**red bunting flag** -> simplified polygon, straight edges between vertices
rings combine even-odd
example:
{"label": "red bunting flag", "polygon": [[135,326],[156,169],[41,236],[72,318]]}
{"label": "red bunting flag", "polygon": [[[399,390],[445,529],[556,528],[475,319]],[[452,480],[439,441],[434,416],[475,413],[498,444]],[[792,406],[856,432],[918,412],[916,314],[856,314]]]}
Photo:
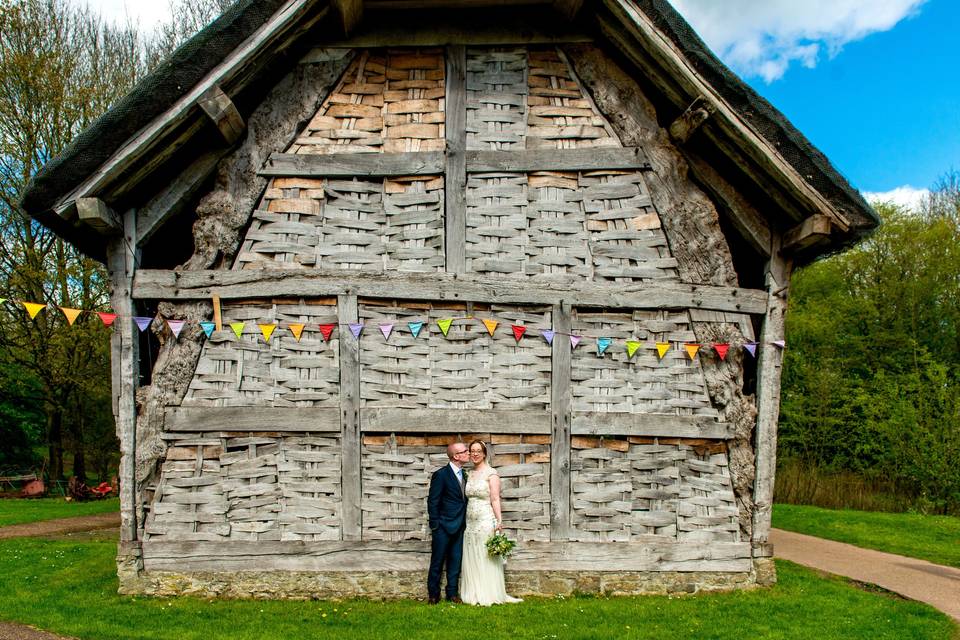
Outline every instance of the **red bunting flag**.
{"label": "red bunting flag", "polygon": [[525,326],[517,325],[511,325],[511,328],[516,341],[519,342],[523,336],[527,329]]}
{"label": "red bunting flag", "polygon": [[721,360],[725,360],[729,349],[729,343],[718,343],[713,345],[715,351]]}
{"label": "red bunting flag", "polygon": [[116,314],[110,313],[101,312],[97,312],[97,314],[101,320],[104,326],[110,327],[114,322],[117,316]]}
{"label": "red bunting flag", "polygon": [[329,342],[333,331],[337,324],[322,324],[318,326],[325,342]]}

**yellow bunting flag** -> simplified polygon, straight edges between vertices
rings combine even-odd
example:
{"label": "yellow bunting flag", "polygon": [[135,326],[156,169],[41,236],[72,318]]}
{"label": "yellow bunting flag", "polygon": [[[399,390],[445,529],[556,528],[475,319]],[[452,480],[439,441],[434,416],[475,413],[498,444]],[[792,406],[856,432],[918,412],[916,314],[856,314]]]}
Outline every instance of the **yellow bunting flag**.
{"label": "yellow bunting flag", "polygon": [[234,322],[229,325],[237,337],[237,338],[241,338],[242,334],[245,324],[244,322]]}
{"label": "yellow bunting flag", "polygon": [[27,302],[20,303],[24,306],[27,311],[30,318],[34,319],[40,311],[44,309],[47,305],[42,304]]}
{"label": "yellow bunting flag", "polygon": [[446,319],[441,319],[437,321],[439,327],[444,336],[446,337],[453,320],[451,317]]}
{"label": "yellow bunting flag", "polygon": [[687,354],[691,361],[694,360],[700,348],[700,344],[688,344],[690,343],[684,345],[684,348]]}
{"label": "yellow bunting flag", "polygon": [[499,323],[498,321],[490,319],[483,319],[482,321],[488,332],[490,336],[493,336],[496,329]]}
{"label": "yellow bunting flag", "polygon": [[82,311],[79,309],[60,307],[67,320],[69,325],[72,326],[75,321]]}
{"label": "yellow bunting flag", "polygon": [[656,342],[656,348],[658,355],[659,359],[662,359],[670,349],[670,342]]}
{"label": "yellow bunting flag", "polygon": [[628,358],[632,358],[641,345],[641,342],[637,341],[631,341],[626,341],[626,343]]}
{"label": "yellow bunting flag", "polygon": [[298,342],[301,340],[302,333],[305,327],[305,324],[299,323],[293,323],[295,324],[290,324],[288,328]]}
{"label": "yellow bunting flag", "polygon": [[265,340],[265,342],[269,343],[271,337],[277,326],[276,324],[261,324],[257,323]]}

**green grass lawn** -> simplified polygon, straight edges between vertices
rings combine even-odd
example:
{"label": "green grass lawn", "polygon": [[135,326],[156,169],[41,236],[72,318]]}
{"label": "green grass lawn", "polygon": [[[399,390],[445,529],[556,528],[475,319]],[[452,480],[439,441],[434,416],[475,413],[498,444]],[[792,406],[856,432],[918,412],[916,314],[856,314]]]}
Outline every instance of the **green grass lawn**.
{"label": "green grass lawn", "polygon": [[836,639],[907,640],[960,638],[955,625],[945,616],[925,605],[859,589],[840,579],[825,578],[791,563],[778,562],[780,582],[775,588],[745,592],[679,597],[529,599],[522,604],[488,608],[446,605],[434,606],[412,601],[385,603],[360,601],[322,602],[244,601],[123,597],[116,595],[115,542],[20,539],[0,542],[0,619],[21,622],[87,640],[143,639],[254,640],[323,638],[416,640],[426,638],[495,640],[502,637],[520,640],[611,638],[732,639],[752,638],[832,640]]}
{"label": "green grass lawn", "polygon": [[87,515],[119,511],[119,499],[115,498],[88,502],[68,502],[63,498],[41,498],[37,499],[0,499],[0,526]]}
{"label": "green grass lawn", "polygon": [[931,516],[903,513],[868,512],[848,510],[834,510],[815,507],[784,504],[775,504],[773,512],[773,526],[782,529],[848,543],[861,547],[922,559],[939,564],[960,567],[960,518],[947,516]]}

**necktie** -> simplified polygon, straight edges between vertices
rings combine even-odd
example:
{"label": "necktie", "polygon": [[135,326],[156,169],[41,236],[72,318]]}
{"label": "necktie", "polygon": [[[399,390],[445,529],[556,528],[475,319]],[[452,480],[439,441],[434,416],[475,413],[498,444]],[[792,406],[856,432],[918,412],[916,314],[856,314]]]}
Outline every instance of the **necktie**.
{"label": "necktie", "polygon": [[458,470],[457,474],[461,489],[462,493],[465,493],[465,486],[464,475],[462,469]]}

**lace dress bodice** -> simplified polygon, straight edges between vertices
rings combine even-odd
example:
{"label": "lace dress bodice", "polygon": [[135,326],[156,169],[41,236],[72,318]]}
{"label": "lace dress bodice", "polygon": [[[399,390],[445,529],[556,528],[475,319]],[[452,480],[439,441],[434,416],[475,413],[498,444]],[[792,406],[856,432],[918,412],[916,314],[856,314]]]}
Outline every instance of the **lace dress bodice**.
{"label": "lace dress bodice", "polygon": [[468,499],[467,508],[467,532],[481,533],[489,537],[495,526],[495,516],[490,501],[489,477],[496,474],[496,470],[489,466],[481,471],[469,472],[465,490]]}

